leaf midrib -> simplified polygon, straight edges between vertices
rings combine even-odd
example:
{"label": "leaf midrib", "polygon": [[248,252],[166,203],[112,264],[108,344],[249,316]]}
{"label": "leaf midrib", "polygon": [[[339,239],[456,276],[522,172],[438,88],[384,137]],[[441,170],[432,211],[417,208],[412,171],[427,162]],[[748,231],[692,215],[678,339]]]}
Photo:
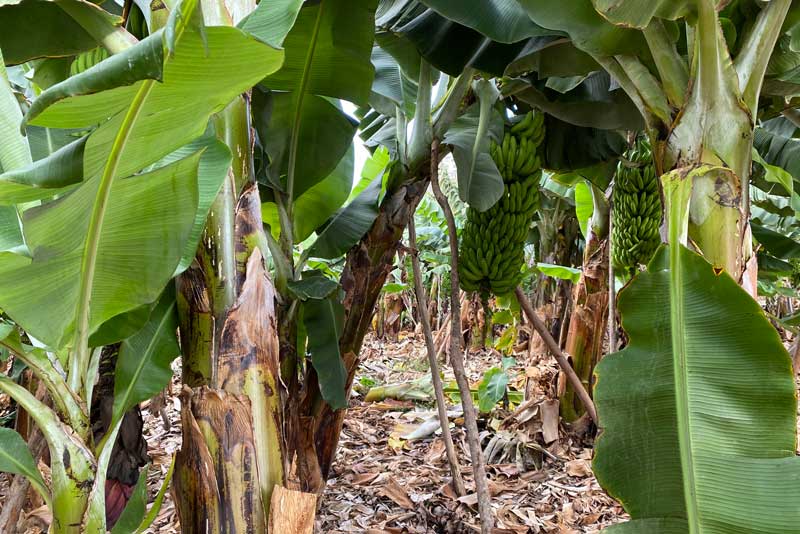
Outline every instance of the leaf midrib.
{"label": "leaf midrib", "polygon": [[145,80],[137,91],[124,117],[114,141],[100,180],[91,215],[82,257],[79,296],[76,306],[76,327],[73,348],[74,352],[70,362],[69,385],[76,393],[84,384],[84,376],[88,368],[89,358],[88,344],[90,324],[90,303],[102,229],[113,183],[125,147],[135,124],[154,85],[154,80]]}
{"label": "leaf midrib", "polygon": [[682,250],[681,237],[688,222],[688,204],[692,187],[693,173],[684,178],[673,176],[674,183],[664,183],[664,189],[668,204],[669,227],[670,325],[671,334],[677,427],[686,513],[689,534],[699,534],[700,530],[696,485],[696,480],[691,430],[690,395],[687,362],[687,351],[686,341],[683,335],[683,326],[686,319],[684,302],[683,275],[681,262]]}

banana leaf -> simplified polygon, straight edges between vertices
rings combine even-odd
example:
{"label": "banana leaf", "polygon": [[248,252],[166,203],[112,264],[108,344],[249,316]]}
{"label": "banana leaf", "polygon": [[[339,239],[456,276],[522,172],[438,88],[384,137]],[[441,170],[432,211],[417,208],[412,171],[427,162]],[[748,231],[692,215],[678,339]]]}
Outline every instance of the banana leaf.
{"label": "banana leaf", "polygon": [[691,176],[679,181],[670,211],[670,245],[661,247],[646,271],[638,275],[618,297],[622,323],[630,341],[623,351],[605,357],[596,368],[595,400],[600,420],[601,434],[595,446],[594,472],[603,487],[621,502],[633,520],[608,530],[615,533],[795,533],[800,522],[800,459],[796,455],[796,396],[790,357],[758,303],[728,275],[679,243],[685,239]]}
{"label": "banana leaf", "polygon": [[[0,306],[29,333],[52,347],[63,347],[79,324],[91,296],[88,334],[108,319],[155,300],[174,273],[194,231],[199,199],[198,170],[202,147],[179,160],[145,174],[136,174],[204,133],[209,116],[267,74],[279,68],[283,54],[236,29],[216,27],[206,29],[206,44],[196,32],[185,31],[174,54],[165,59],[160,31],[125,52],[46,90],[35,100],[26,117],[27,122],[53,128],[89,127],[102,122],[89,136],[84,149],[83,183],[66,198],[23,212],[23,227],[32,258],[10,253],[0,253]],[[92,255],[87,243],[95,247],[93,273],[85,270],[84,260]],[[206,188],[212,197],[219,185]],[[81,281],[81,271],[91,277]]]}

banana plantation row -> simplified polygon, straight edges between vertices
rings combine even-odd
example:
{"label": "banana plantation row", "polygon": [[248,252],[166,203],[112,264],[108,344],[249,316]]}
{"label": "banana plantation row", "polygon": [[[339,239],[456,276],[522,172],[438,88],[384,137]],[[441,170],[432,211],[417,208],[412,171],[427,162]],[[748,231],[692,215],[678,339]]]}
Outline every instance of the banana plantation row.
{"label": "banana plantation row", "polygon": [[[764,297],[793,303],[800,259],[800,134],[800,3],[789,0],[459,0],[104,0],[10,0],[0,4],[0,360],[10,359],[0,392],[16,404],[16,417],[0,430],[0,470],[16,475],[0,518],[0,530],[12,532],[30,488],[51,510],[51,533],[144,533],[170,490],[184,533],[312,532],[316,503],[330,475],[365,336],[406,235],[411,241],[419,320],[426,333],[440,417],[446,416],[426,304],[431,279],[419,267],[443,261],[452,330],[448,354],[461,394],[483,533],[491,533],[494,520],[470,387],[464,371],[459,292],[475,295],[487,311],[499,302],[532,325],[568,380],[560,409],[564,421],[591,420],[597,433],[592,469],[603,488],[621,502],[631,519],[607,529],[619,533],[800,533],[800,461],[796,456],[797,398],[791,359],[778,333],[796,333],[800,320],[782,308],[764,313]],[[157,496],[148,500],[140,405],[163,390],[180,355],[182,444]],[[561,341],[542,322],[527,295],[539,291],[529,265],[543,273],[575,280]],[[414,212],[431,185],[448,238],[435,258],[415,253]],[[577,209],[576,258],[556,257],[559,221],[549,215],[562,199]],[[457,196],[443,193],[437,170],[450,155],[456,164]],[[370,153],[355,174],[355,135]],[[453,203],[465,203],[465,215],[454,218]],[[453,487],[463,494],[463,482],[454,468]]]}

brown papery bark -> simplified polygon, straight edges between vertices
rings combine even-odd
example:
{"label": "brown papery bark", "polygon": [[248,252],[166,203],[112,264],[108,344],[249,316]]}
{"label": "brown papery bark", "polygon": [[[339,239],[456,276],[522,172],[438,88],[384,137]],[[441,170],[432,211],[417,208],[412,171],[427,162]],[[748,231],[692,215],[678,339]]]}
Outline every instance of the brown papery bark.
{"label": "brown papery bark", "polygon": [[317,495],[287,489],[281,486],[276,486],[272,495],[268,534],[313,534]]}
{"label": "brown papery bark", "polygon": [[[183,343],[183,351],[215,349],[215,357],[203,352],[194,359],[213,362],[208,378],[199,373],[194,379],[207,378],[199,384],[184,385],[181,414],[183,445],[177,456],[173,493],[184,534],[197,534],[232,532],[247,534],[264,532],[267,526],[272,487],[283,482],[284,465],[281,408],[278,387],[278,339],[274,305],[275,293],[265,269],[260,250],[247,247],[253,233],[261,230],[260,207],[257,188],[252,184],[247,186],[237,204],[235,229],[237,257],[248,257],[246,264],[239,264],[236,278],[227,282],[234,284],[236,299],[226,313],[221,329],[212,322],[192,321],[208,309],[207,304],[213,297],[202,283],[204,276],[187,277],[180,286],[184,306],[181,314],[182,339],[215,339],[211,344]],[[220,332],[218,340],[213,332]]]}
{"label": "brown papery bark", "polygon": [[[598,238],[592,231],[586,248],[581,277],[573,293],[573,307],[564,351],[571,356],[573,367],[585,389],[590,392],[592,387],[591,379],[594,368],[602,356],[609,298],[608,285],[608,240]],[[561,406],[562,417],[569,422],[576,420],[583,412],[583,406],[572,383],[568,382],[567,387],[562,397]]]}

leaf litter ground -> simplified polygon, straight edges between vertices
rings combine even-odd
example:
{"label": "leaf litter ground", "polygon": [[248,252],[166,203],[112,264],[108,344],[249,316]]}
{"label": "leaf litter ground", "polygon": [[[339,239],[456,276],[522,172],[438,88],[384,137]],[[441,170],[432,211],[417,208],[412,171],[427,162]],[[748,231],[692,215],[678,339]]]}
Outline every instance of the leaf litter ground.
{"label": "leaf litter ground", "polygon": [[[452,488],[442,440],[430,427],[436,409],[430,402],[387,399],[379,402],[363,402],[364,387],[355,392],[348,411],[336,461],[317,515],[317,532],[334,534],[357,533],[373,534],[462,533],[479,532],[475,494],[457,498]],[[497,405],[494,411],[481,417],[482,442],[490,459],[488,469],[497,522],[495,534],[549,533],[592,533],[627,518],[620,505],[603,492],[591,472],[591,440],[578,425],[573,429],[559,421],[556,400],[559,387],[557,367],[551,359],[524,349],[524,354],[516,354],[517,364],[511,371],[511,388],[528,393],[523,407]],[[401,332],[398,342],[368,338],[357,380],[369,384],[404,383],[420,379],[429,374],[422,335]],[[179,402],[176,396],[180,386],[176,375],[167,395],[144,404],[145,434],[153,463],[148,478],[150,500],[156,494],[174,453],[180,448]],[[469,491],[475,490],[458,403],[448,405],[453,434],[463,476]],[[487,369],[500,365],[500,355],[494,351],[472,350],[467,360],[467,369],[474,389]],[[148,534],[179,534],[180,529],[170,493]],[[30,534],[43,532],[50,516],[41,506],[24,512],[19,532]],[[7,497],[9,478],[0,473],[0,510]],[[446,385],[453,380],[449,368],[444,372]],[[7,399],[0,398],[0,411],[7,408]]]}

